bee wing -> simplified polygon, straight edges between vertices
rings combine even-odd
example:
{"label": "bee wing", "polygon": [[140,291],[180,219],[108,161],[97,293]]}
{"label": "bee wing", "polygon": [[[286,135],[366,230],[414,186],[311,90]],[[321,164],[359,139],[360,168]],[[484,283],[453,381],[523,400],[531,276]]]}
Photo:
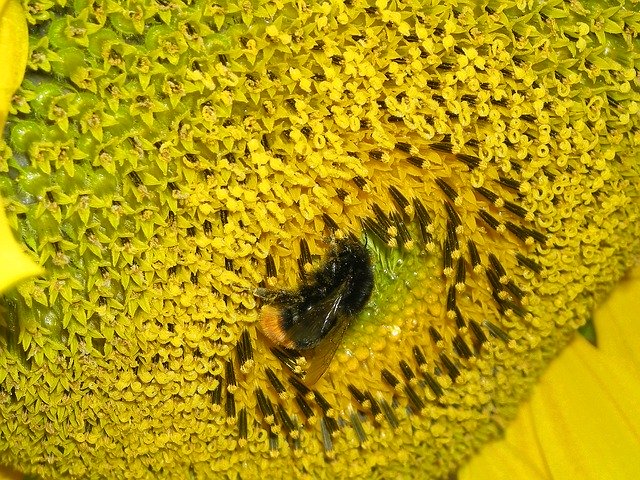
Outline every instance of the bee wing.
{"label": "bee wing", "polygon": [[335,327],[339,320],[338,314],[343,295],[343,288],[341,288],[324,299],[315,302],[310,305],[303,305],[299,304],[292,306],[291,310],[295,310],[295,322],[286,327],[286,334],[295,344],[297,349],[303,351],[315,348]]}
{"label": "bee wing", "polygon": [[339,316],[337,325],[320,342],[314,349],[303,352],[308,364],[305,372],[303,380],[306,385],[314,385],[323,375],[329,366],[338,348],[341,344],[346,331],[350,323],[350,318],[343,316]]}

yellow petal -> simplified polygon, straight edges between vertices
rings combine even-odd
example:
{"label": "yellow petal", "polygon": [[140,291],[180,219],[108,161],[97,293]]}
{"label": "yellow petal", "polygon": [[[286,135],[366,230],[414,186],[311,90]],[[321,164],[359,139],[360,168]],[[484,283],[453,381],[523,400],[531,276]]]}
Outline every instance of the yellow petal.
{"label": "yellow petal", "polygon": [[640,396],[640,386],[638,379],[623,369],[623,364],[607,357],[580,337],[573,344],[551,368],[536,391],[531,402],[532,415],[539,441],[544,449],[544,455],[553,478],[610,479],[640,478],[640,464],[636,461],[640,453],[640,420],[637,415],[637,400]]}
{"label": "yellow petal", "polygon": [[[19,2],[15,0],[0,0],[0,63],[3,67],[0,71],[0,132],[4,125],[13,93],[21,83],[27,63],[28,47],[28,33],[26,21],[22,8]],[[13,238],[2,207],[0,204],[0,264],[2,268],[0,272],[0,291],[4,290],[13,284],[29,276],[41,273],[41,269],[26,256]]]}
{"label": "yellow petal", "polygon": [[7,467],[0,467],[0,480],[19,480],[23,478],[23,475],[20,473]]}
{"label": "yellow petal", "polygon": [[551,480],[552,478],[546,468],[531,421],[531,414],[528,404],[521,407],[519,415],[507,429],[506,436],[503,440],[489,444],[459,472],[458,480]]}
{"label": "yellow petal", "polygon": [[28,48],[28,33],[26,20],[20,2],[16,0],[0,0],[0,64],[3,68],[0,68],[0,131],[2,130],[7,115],[11,97],[22,81],[27,64]]}
{"label": "yellow petal", "polygon": [[12,285],[28,277],[42,273],[42,269],[31,260],[23,251],[21,246],[15,241],[5,215],[2,203],[0,205],[0,293]]}
{"label": "yellow petal", "polygon": [[600,309],[594,320],[596,328],[598,350],[604,353],[608,357],[614,357],[624,364],[624,368],[633,373],[636,377],[640,377],[640,329],[639,331],[640,321],[638,314],[640,310],[640,265],[627,274],[625,279],[612,293],[606,303],[606,308]]}
{"label": "yellow petal", "polygon": [[534,390],[531,400],[521,407],[518,417],[508,428],[504,439],[489,445],[460,472],[459,480],[492,478],[531,479],[615,479],[640,478],[640,418],[637,414],[637,400],[640,396],[640,384],[638,372],[638,312],[640,289],[640,273],[636,268],[597,311],[595,317],[599,348],[595,348],[581,337],[576,338],[571,344],[553,363]]}
{"label": "yellow petal", "polygon": [[547,468],[544,457],[544,452],[541,448],[534,428],[530,402],[522,405],[516,418],[506,430],[504,439],[492,443],[485,446],[480,453],[461,469],[458,475],[458,480],[549,480],[553,478]]}

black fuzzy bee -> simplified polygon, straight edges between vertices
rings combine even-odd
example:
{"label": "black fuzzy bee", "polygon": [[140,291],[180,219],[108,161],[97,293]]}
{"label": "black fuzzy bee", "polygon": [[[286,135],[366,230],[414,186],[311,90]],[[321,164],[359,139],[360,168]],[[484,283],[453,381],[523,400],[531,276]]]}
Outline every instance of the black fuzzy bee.
{"label": "black fuzzy bee", "polygon": [[369,252],[354,236],[349,238],[337,240],[326,261],[314,272],[310,275],[310,279],[294,291],[258,289],[257,295],[263,298],[267,303],[261,308],[259,321],[261,330],[275,347],[284,349],[283,356],[290,358],[297,356],[304,357],[308,365],[304,373],[304,382],[312,384],[320,378],[328,366],[342,340],[352,318],[362,310],[370,298],[374,284],[374,278]]}

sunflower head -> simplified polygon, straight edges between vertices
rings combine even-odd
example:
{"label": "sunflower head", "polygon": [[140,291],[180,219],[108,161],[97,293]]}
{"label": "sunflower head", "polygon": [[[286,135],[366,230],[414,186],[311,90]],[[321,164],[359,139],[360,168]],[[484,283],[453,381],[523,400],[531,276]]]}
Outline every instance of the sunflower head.
{"label": "sunflower head", "polygon": [[[0,188],[13,229],[47,273],[5,294],[0,319],[0,450],[8,463],[45,476],[158,478],[254,477],[277,474],[298,478],[387,478],[391,475],[445,477],[486,441],[498,436],[547,363],[589,317],[593,306],[639,253],[638,186],[640,18],[630,3],[611,9],[576,2],[555,4],[383,1],[110,2],[81,0],[72,3],[29,3],[30,53],[26,78],[14,98],[0,157]],[[266,317],[308,339],[311,323],[332,309],[337,328],[321,330],[310,347],[265,333]],[[357,268],[340,256],[347,243],[367,259]],[[353,309],[343,299],[369,289]]]}

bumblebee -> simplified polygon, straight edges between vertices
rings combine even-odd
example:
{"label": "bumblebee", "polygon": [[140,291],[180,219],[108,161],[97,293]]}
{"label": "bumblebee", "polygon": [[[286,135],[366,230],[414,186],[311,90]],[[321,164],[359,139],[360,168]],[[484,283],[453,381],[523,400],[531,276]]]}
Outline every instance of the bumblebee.
{"label": "bumblebee", "polygon": [[[302,376],[305,383],[314,384],[327,369],[352,319],[356,315],[366,306],[374,287],[374,278],[369,251],[354,236],[336,241],[327,259],[296,291],[259,289],[257,295],[265,300],[265,304],[261,307],[259,322],[261,331],[272,344],[275,349],[281,349],[279,357],[293,359],[304,357],[306,368]],[[289,363],[286,364],[295,371]]]}

